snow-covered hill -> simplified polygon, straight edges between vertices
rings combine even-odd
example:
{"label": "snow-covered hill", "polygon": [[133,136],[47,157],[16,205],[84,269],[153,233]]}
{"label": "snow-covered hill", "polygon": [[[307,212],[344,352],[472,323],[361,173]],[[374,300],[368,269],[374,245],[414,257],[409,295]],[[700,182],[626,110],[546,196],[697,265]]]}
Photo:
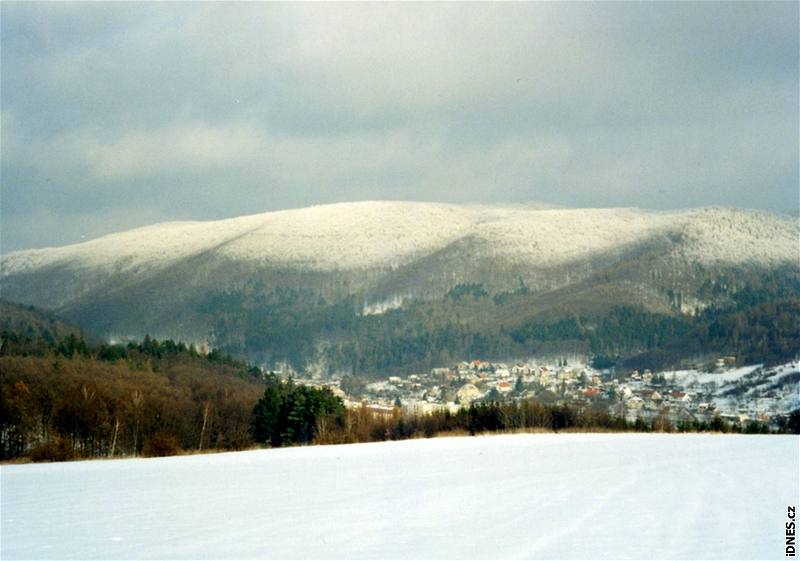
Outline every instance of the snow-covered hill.
{"label": "snow-covered hill", "polygon": [[170,458],[7,466],[1,467],[2,559],[418,559],[782,559],[787,506],[798,504],[798,436],[594,434],[540,434],[422,440],[339,446],[323,446]]}
{"label": "snow-covered hill", "polygon": [[[136,229],[65,247],[16,252],[0,257],[0,292],[5,299],[54,311],[88,330],[104,336],[157,334],[166,337],[195,340],[209,337],[215,319],[211,303],[222,294],[268,294],[279,287],[304,292],[308,306],[355,297],[366,313],[425,299],[439,299],[458,284],[482,284],[490,295],[524,288],[533,296],[553,294],[551,306],[576,310],[595,305],[630,304],[668,313],[676,306],[690,313],[709,304],[699,290],[724,274],[738,277],[742,269],[759,279],[766,270],[797,266],[800,231],[795,220],[766,213],[725,209],[700,209],[670,212],[652,212],[635,209],[559,209],[522,205],[463,205],[403,202],[356,202],[274,212],[210,222],[173,222]],[[603,286],[601,296],[592,292],[597,285]]]}
{"label": "snow-covered hill", "polygon": [[767,367],[760,365],[746,366],[718,373],[700,372],[696,370],[671,371],[662,373],[667,383],[676,386],[681,386],[689,392],[705,392],[716,405],[720,412],[732,414],[762,412],[788,414],[800,407],[800,361],[795,360],[784,364]]}
{"label": "snow-covered hill", "polygon": [[114,272],[163,267],[174,261],[209,251],[234,260],[323,270],[395,267],[432,253],[465,238],[475,239],[491,254],[539,266],[558,265],[627,247],[658,235],[684,236],[674,251],[688,260],[772,264],[798,259],[798,224],[793,220],[763,213],[722,209],[705,209],[675,212],[650,212],[634,209],[542,209],[519,206],[487,206],[400,202],[360,202],[335,204],[207,222],[172,222],[141,228],[66,247],[14,252],[2,257],[2,274],[6,276],[64,265],[82,268],[99,268]]}

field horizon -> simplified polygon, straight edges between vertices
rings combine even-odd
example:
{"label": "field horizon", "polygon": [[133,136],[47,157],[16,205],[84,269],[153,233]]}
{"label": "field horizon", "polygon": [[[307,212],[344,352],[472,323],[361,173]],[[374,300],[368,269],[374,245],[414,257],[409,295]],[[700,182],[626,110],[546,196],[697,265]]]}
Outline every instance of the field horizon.
{"label": "field horizon", "polygon": [[299,447],[162,458],[2,466],[3,557],[35,559],[270,558],[548,558],[762,559],[782,557],[785,508],[797,500],[798,436],[623,434],[526,434],[426,439],[348,445]]}

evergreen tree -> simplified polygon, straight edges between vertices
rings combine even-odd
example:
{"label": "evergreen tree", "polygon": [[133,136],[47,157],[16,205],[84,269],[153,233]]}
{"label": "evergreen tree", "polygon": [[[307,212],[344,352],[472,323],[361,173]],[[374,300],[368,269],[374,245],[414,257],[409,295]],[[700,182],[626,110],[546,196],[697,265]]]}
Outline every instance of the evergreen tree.
{"label": "evergreen tree", "polygon": [[324,419],[327,423],[342,424],[344,416],[344,404],[327,388],[319,389],[295,384],[290,380],[284,383],[274,375],[269,373],[264,394],[254,407],[253,416],[253,436],[257,442],[280,446],[284,444],[303,443],[311,442],[316,434],[318,423]]}

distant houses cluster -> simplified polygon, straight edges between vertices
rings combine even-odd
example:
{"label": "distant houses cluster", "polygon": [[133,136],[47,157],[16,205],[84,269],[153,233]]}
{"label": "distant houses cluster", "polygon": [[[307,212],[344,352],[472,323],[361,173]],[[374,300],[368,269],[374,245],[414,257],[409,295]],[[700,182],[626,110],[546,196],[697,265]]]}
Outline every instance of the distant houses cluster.
{"label": "distant houses cluster", "polygon": [[[541,362],[525,361],[510,363],[475,360],[458,362],[451,367],[433,368],[428,372],[388,378],[366,382],[358,395],[349,395],[341,387],[342,377],[306,380],[302,382],[328,387],[350,407],[366,406],[379,413],[391,414],[398,407],[410,412],[419,413],[447,410],[453,413],[473,403],[534,398],[544,403],[563,404],[581,408],[587,407],[623,416],[632,421],[638,418],[651,421],[661,416],[673,423],[707,421],[718,415],[725,420],[743,423],[749,420],[769,422],[776,411],[762,402],[760,408],[752,406],[721,407],[712,389],[700,384],[686,385],[685,380],[666,373],[659,373],[648,370],[618,373],[613,369],[598,369],[581,362],[569,363],[565,360]],[[737,358],[726,356],[716,361],[716,372],[724,373],[735,365]]]}

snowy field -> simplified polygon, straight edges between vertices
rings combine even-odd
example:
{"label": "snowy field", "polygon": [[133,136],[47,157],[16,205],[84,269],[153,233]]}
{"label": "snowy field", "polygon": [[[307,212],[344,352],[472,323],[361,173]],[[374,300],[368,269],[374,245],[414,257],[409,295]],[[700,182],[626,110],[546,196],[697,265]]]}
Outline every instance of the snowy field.
{"label": "snowy field", "polygon": [[170,458],[4,466],[0,470],[2,521],[1,559],[79,559],[442,558],[782,559],[787,504],[798,505],[798,436],[540,434],[422,440],[342,446],[322,446]]}

